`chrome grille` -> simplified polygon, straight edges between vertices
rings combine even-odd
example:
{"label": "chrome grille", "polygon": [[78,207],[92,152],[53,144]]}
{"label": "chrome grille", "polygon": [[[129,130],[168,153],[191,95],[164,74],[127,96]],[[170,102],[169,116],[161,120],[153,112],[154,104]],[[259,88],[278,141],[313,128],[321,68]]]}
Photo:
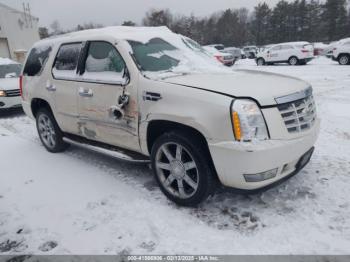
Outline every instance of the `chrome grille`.
{"label": "chrome grille", "polygon": [[312,127],[315,122],[317,116],[315,103],[312,95],[305,98],[291,102],[286,103],[278,105],[279,110],[289,133],[297,133],[308,130]]}
{"label": "chrome grille", "polygon": [[16,90],[6,90],[5,92],[7,97],[15,97],[20,96],[20,90],[18,89],[14,89]]}

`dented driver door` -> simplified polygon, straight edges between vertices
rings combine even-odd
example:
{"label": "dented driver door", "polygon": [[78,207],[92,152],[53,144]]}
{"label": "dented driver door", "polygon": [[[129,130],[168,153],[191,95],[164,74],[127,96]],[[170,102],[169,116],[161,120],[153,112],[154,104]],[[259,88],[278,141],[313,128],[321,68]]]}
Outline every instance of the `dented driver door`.
{"label": "dented driver door", "polygon": [[134,150],[139,150],[138,129],[137,92],[129,80],[126,66],[122,58],[117,50],[112,44],[102,41],[93,41],[88,44],[82,70],[79,77],[78,88],[79,119],[78,126],[79,134],[89,139]]}

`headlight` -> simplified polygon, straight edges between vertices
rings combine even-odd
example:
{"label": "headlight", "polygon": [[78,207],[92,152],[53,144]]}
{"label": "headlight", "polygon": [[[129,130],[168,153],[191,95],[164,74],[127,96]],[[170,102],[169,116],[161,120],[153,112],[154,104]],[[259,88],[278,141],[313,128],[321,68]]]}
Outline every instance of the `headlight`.
{"label": "headlight", "polygon": [[6,95],[5,91],[1,90],[0,91],[0,97],[5,97]]}
{"label": "headlight", "polygon": [[238,99],[233,102],[231,110],[232,120],[235,138],[240,141],[265,140],[269,138],[267,129],[264,118],[260,109],[256,103],[251,100],[242,99]]}

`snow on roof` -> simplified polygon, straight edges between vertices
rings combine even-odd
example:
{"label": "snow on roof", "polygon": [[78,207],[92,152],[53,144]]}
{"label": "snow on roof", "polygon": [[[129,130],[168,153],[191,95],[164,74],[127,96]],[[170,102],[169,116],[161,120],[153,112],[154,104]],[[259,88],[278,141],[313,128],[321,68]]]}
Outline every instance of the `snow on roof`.
{"label": "snow on roof", "polygon": [[301,45],[310,44],[309,42],[303,41],[297,41],[295,42],[287,42],[275,44],[273,45],[289,45],[287,44],[292,45]]}
{"label": "snow on roof", "polygon": [[342,43],[346,42],[350,40],[350,38],[345,38],[340,40],[339,39],[338,43]]}
{"label": "snow on roof", "polygon": [[18,63],[8,58],[1,58],[0,56],[0,65],[5,65],[14,64],[18,64]]}
{"label": "snow on roof", "polygon": [[178,34],[173,33],[170,29],[165,26],[155,27],[140,27],[118,26],[112,26],[108,27],[96,29],[92,29],[75,32],[49,38],[39,41],[37,45],[46,44],[53,44],[59,42],[71,41],[75,39],[84,38],[89,38],[101,36],[106,36],[113,37],[120,40],[129,40],[138,41],[143,43],[147,43],[150,39],[160,37],[166,38],[173,37]]}
{"label": "snow on roof", "polygon": [[320,42],[315,42],[317,43],[313,43],[315,49],[316,48],[325,48],[329,46],[330,45]]}

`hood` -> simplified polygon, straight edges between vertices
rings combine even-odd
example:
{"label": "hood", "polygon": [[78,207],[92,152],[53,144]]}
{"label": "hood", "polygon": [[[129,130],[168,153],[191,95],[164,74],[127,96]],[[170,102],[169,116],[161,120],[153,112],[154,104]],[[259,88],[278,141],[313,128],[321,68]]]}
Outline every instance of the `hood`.
{"label": "hood", "polygon": [[19,89],[19,78],[17,77],[13,77],[15,78],[0,78],[0,90],[12,90]]}
{"label": "hood", "polygon": [[261,106],[268,106],[276,104],[275,98],[277,98],[302,91],[311,86],[307,83],[299,79],[278,74],[249,70],[236,70],[229,74],[196,74],[172,77],[162,81],[169,83],[193,87],[203,89],[214,92],[222,93],[231,96],[239,98],[239,97],[252,98],[258,101]]}

